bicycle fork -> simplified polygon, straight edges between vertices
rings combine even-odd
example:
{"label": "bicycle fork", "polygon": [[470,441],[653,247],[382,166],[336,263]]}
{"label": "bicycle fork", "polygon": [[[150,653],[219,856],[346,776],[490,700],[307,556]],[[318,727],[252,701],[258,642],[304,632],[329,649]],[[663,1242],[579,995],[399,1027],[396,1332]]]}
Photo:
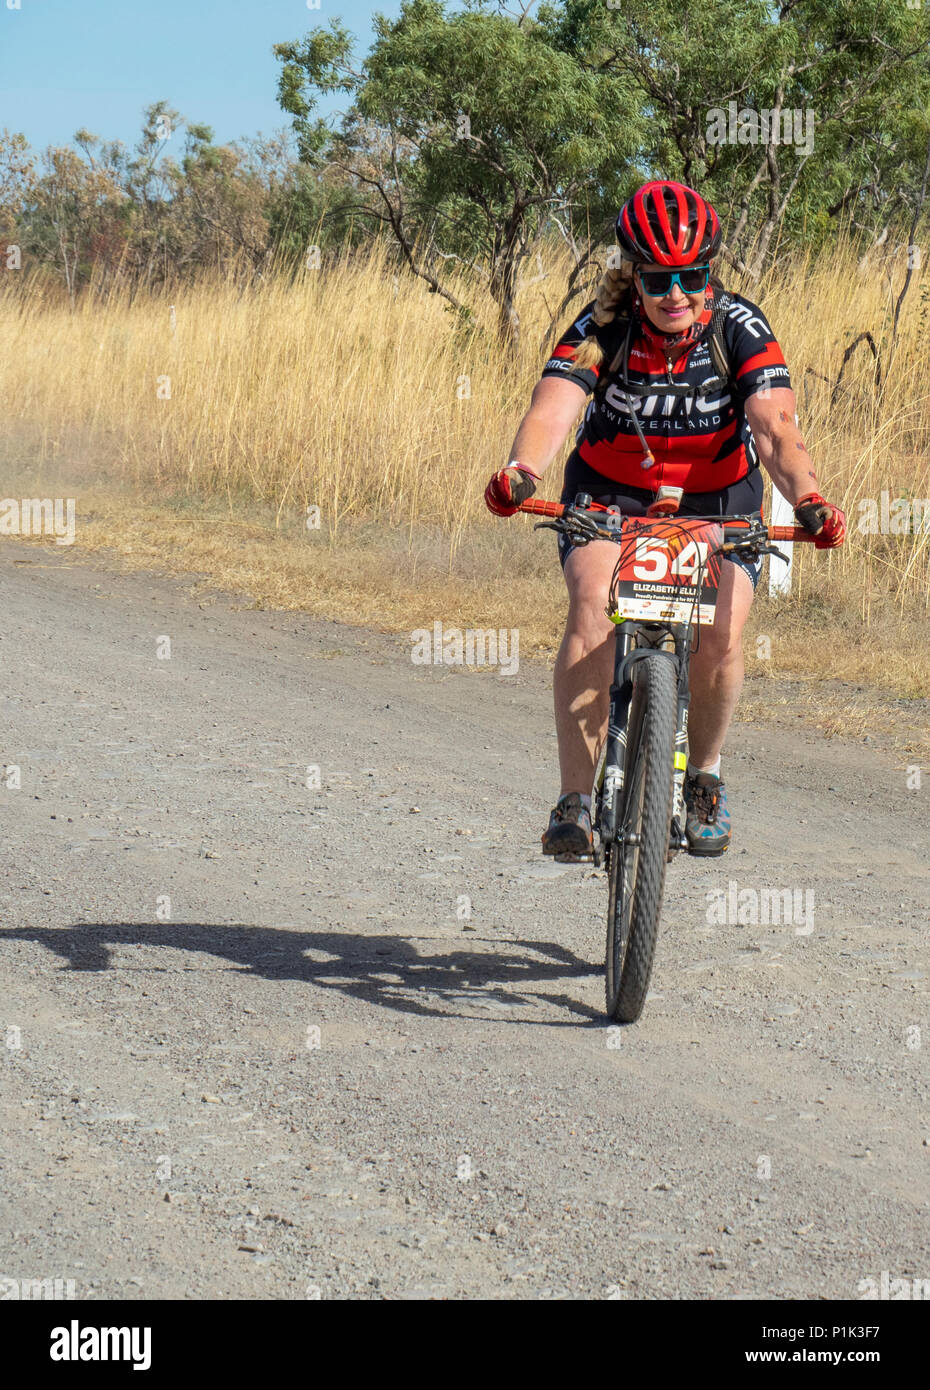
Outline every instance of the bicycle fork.
{"label": "bicycle fork", "polygon": [[[662,644],[652,641],[642,646],[636,646],[637,631],[642,636],[644,629],[625,624],[618,627],[613,681],[610,690],[609,714],[602,773],[595,804],[595,827],[599,832],[602,848],[611,845],[618,836],[618,819],[623,796],[629,714],[632,695],[632,668],[634,661],[657,652],[675,661],[678,678],[676,729],[672,773],[672,809],[669,837],[669,858],[686,847],[684,789],[687,760],[689,691],[688,662],[689,627],[677,625],[662,630],[658,637]],[[668,650],[667,640],[670,636],[674,642],[674,652]]]}
{"label": "bicycle fork", "polygon": [[634,634],[625,623],[617,628],[614,670],[609,696],[609,711],[602,774],[597,803],[596,825],[603,847],[612,844],[617,834],[617,817],[622,800],[629,708],[632,691],[632,686],[627,673],[627,660],[634,647]]}

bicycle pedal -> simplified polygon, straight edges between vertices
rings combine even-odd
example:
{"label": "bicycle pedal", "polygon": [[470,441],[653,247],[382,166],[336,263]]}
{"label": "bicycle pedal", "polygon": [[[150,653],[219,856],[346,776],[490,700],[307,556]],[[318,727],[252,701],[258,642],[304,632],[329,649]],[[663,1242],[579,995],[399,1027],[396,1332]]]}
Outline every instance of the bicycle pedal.
{"label": "bicycle pedal", "polygon": [[552,856],[557,863],[583,863],[594,862],[594,857],[592,853],[581,854],[569,853],[565,853]]}

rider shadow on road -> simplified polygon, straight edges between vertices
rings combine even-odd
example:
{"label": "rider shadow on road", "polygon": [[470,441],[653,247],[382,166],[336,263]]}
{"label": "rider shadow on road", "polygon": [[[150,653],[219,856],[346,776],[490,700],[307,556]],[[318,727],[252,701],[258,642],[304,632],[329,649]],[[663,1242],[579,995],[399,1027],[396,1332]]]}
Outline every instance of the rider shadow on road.
{"label": "rider shadow on road", "polygon": [[[195,969],[113,959],[113,951],[137,946],[166,948],[215,956],[233,963],[233,969],[272,980],[297,980],[404,1013],[429,1017],[462,1017],[559,1026],[577,1026],[579,1019],[604,1024],[603,1013],[562,992],[553,993],[545,986],[570,979],[597,976],[601,971],[557,943],[538,941],[505,942],[472,937],[467,950],[450,941],[448,948],[426,955],[417,945],[436,944],[436,938],[309,931],[246,924],[164,923],[75,924],[68,927],[1,930],[0,939],[35,940],[66,961],[71,971],[183,972]],[[569,1012],[571,1020],[526,1016],[541,1005]]]}

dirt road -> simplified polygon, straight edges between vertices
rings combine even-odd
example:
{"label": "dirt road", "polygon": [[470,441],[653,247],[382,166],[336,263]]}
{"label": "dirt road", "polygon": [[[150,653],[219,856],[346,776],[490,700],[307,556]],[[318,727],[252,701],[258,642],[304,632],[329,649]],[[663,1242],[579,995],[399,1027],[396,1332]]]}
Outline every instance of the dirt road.
{"label": "dirt road", "polygon": [[[1,547],[4,881],[0,960],[2,1118],[0,1280],[73,1279],[75,1298],[605,1298],[858,1297],[882,1277],[930,1279],[930,1103],[928,1099],[928,794],[891,752],[737,724],[725,756],[736,843],[722,862],[679,861],[671,870],[653,994],[637,1027],[611,1030],[602,1020],[604,880],[584,868],[545,863],[537,844],[555,789],[548,671],[526,662],[515,676],[412,665],[410,640],[192,598],[180,582],[112,572],[66,552],[11,543]],[[793,921],[759,922],[771,889],[791,889]]]}

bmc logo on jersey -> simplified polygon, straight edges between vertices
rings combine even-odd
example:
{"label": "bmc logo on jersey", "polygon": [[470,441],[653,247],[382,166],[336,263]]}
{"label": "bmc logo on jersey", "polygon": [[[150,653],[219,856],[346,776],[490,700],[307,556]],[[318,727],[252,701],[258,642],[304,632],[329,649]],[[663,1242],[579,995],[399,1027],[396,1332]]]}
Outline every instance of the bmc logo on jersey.
{"label": "bmc logo on jersey", "polygon": [[[689,416],[694,408],[701,414],[716,414],[729,404],[731,397],[729,392],[714,397],[688,396],[675,398],[659,391],[639,399],[636,411],[637,415],[646,418],[659,414],[670,416],[677,401],[683,408],[685,417]],[[627,402],[626,393],[622,393],[612,383],[604,393],[604,402],[622,414],[629,415],[631,411]]]}
{"label": "bmc logo on jersey", "polygon": [[755,338],[772,336],[771,331],[765,320],[754,315],[748,307],[737,303],[729,311],[727,317],[739,323]]}

